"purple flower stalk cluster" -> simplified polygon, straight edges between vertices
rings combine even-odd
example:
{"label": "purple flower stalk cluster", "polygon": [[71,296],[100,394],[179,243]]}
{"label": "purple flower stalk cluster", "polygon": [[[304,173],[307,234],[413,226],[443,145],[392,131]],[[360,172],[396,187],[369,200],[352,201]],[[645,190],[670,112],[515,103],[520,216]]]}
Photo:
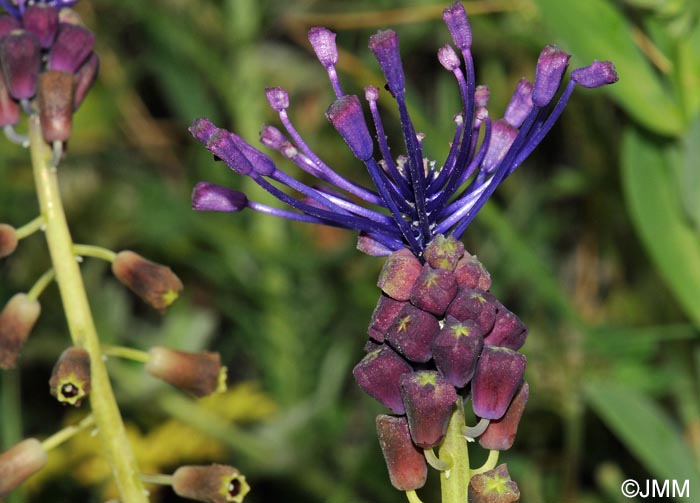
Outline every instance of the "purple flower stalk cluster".
{"label": "purple flower stalk cluster", "polygon": [[[247,176],[292,209],[280,209],[249,200],[244,193],[206,182],[198,183],[193,192],[193,208],[200,210],[235,212],[247,208],[289,219],[352,229],[360,232],[359,249],[370,254],[383,256],[407,246],[419,258],[435,236],[444,235],[459,238],[498,185],[524,161],[550,130],[562,112],[576,85],[595,87],[616,82],[617,76],[611,62],[595,62],[589,66],[573,70],[559,97],[554,99],[562,85],[570,56],[554,46],[546,46],[538,59],[534,83],[521,79],[502,119],[492,121],[487,109],[489,89],[476,85],[471,51],[472,35],[464,7],[457,1],[444,11],[443,17],[456,48],[447,45],[438,50],[438,58],[443,67],[454,75],[462,100],[462,109],[455,117],[455,131],[447,157],[440,167],[423,156],[423,134],[416,132],[408,111],[405,95],[405,79],[396,32],[391,30],[381,31],[370,38],[369,44],[386,78],[388,90],[398,106],[405,153],[395,158],[391,155],[378,107],[379,89],[370,86],[364,89],[374,128],[369,130],[358,95],[345,95],[335,68],[338,58],[334,33],[324,28],[311,28],[309,40],[319,60],[326,70],[337,98],[327,110],[326,116],[357,158],[365,164],[375,188],[369,189],[348,180],[321,160],[310,148],[293,125],[287,111],[290,105],[288,93],[280,87],[266,89],[268,103],[278,113],[285,132],[268,125],[262,127],[260,141],[318,179],[317,187],[304,184],[277,168],[272,159],[233,133],[218,128],[206,119],[197,119],[189,131],[236,173]],[[287,188],[297,193],[297,197],[289,194]]]}
{"label": "purple flower stalk cluster", "polygon": [[77,0],[16,1],[0,0],[0,4],[8,12],[0,16],[0,62],[3,77],[0,81],[0,126],[4,127],[8,137],[21,143],[23,139],[14,133],[14,126],[19,122],[21,107],[28,114],[39,112],[44,139],[50,143],[67,141],[70,136],[72,127],[72,114],[78,109],[96,77],[100,61],[93,50],[94,34],[83,26],[77,14],[70,8]]}

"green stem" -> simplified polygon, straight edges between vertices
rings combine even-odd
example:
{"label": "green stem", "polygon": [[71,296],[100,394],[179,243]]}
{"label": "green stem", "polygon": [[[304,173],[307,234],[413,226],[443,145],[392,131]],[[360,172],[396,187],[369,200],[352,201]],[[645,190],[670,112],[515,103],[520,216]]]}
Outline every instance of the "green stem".
{"label": "green stem", "polygon": [[55,273],[52,267],[44,273],[37,281],[32,287],[27,294],[27,297],[32,300],[38,299],[45,289],[55,278]]}
{"label": "green stem", "polygon": [[438,454],[441,460],[452,459],[452,468],[440,473],[442,503],[463,503],[467,501],[470,476],[469,458],[466,440],[462,434],[465,423],[464,413],[462,403],[458,401],[449,422],[447,432],[439,448]]}
{"label": "green stem", "polygon": [[25,238],[40,230],[44,224],[44,219],[42,214],[31,221],[15,230],[16,239],[20,240]]}
{"label": "green stem", "polygon": [[70,334],[74,345],[84,348],[90,354],[92,390],[90,397],[92,409],[103,446],[106,459],[110,465],[122,501],[130,503],[148,503],[143,485],[137,475],[139,471],[130,446],[102,356],[99,342],[80,271],[73,250],[73,243],[66,220],[59,189],[56,168],[49,165],[52,153],[42,137],[39,117],[33,116],[29,120],[30,134],[30,149],[34,175],[41,212],[46,224],[45,234],[62,300]]}
{"label": "green stem", "polygon": [[78,244],[74,244],[72,249],[75,255],[84,256],[88,256],[100,259],[112,263],[117,255],[114,251],[99,246],[91,245]]}
{"label": "green stem", "polygon": [[80,421],[78,424],[69,426],[57,432],[43,441],[42,445],[45,451],[49,451],[63,443],[87,428],[94,425],[94,416],[90,414]]}
{"label": "green stem", "polygon": [[157,474],[142,474],[139,476],[143,483],[162,485],[172,485],[173,479],[173,475]]}
{"label": "green stem", "polygon": [[410,503],[423,503],[421,499],[420,499],[414,489],[409,491],[406,491],[405,493],[409,502]]}
{"label": "green stem", "polygon": [[484,464],[480,467],[470,471],[471,476],[484,473],[495,468],[498,462],[500,451],[496,450],[490,450],[488,457]]}
{"label": "green stem", "polygon": [[126,359],[142,363],[147,363],[151,357],[149,353],[147,352],[132,348],[113,345],[102,345],[102,351],[104,355]]}

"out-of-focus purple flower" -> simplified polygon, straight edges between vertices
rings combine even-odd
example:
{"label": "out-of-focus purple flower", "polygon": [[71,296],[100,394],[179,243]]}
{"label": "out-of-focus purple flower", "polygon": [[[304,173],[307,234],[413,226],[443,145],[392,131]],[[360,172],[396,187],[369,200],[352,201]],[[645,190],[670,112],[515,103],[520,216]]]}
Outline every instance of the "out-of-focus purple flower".
{"label": "out-of-focus purple flower", "polygon": [[41,117],[43,137],[48,142],[65,142],[71,134],[72,113],[79,107],[96,78],[99,66],[99,60],[93,51],[94,35],[82,25],[76,13],[70,7],[78,0],[52,0],[20,1],[0,0],[0,4],[8,13],[0,15],[0,66],[2,70],[2,81],[0,85],[0,126],[7,126],[6,132],[11,139],[18,142],[18,137],[12,134],[12,127],[19,121],[20,103],[26,112],[32,114],[38,112]]}
{"label": "out-of-focus purple flower", "polygon": [[524,161],[550,130],[563,110],[576,85],[596,87],[615,82],[618,78],[611,63],[599,62],[573,71],[569,80],[564,83],[570,55],[553,46],[544,47],[537,63],[534,84],[521,79],[502,119],[493,122],[487,110],[488,87],[476,85],[471,50],[472,34],[464,8],[458,1],[445,10],[443,18],[451,34],[456,49],[448,45],[437,51],[442,66],[453,74],[462,99],[462,108],[455,118],[455,131],[447,157],[440,165],[424,157],[422,134],[416,132],[406,105],[405,80],[397,34],[391,30],[381,31],[370,38],[369,46],[383,71],[388,89],[398,108],[405,152],[397,157],[391,155],[377,104],[379,90],[370,86],[364,90],[373,125],[371,133],[357,95],[345,95],[335,70],[338,55],[334,33],[324,28],[311,28],[309,40],[319,60],[327,71],[337,98],[325,115],[347,144],[356,158],[365,164],[374,186],[367,188],[347,179],[325,163],[304,141],[288,115],[289,95],[279,87],[268,89],[266,94],[271,107],[278,113],[285,133],[266,125],[261,134],[261,141],[319,180],[320,185],[307,185],[278,169],[268,157],[232,133],[218,128],[206,119],[197,119],[190,130],[194,136],[235,171],[250,178],[291,208],[286,210],[248,204],[251,208],[290,219],[351,229],[361,232],[358,247],[367,253],[385,255],[404,247],[421,259],[427,245],[439,234],[459,238],[498,185]]}

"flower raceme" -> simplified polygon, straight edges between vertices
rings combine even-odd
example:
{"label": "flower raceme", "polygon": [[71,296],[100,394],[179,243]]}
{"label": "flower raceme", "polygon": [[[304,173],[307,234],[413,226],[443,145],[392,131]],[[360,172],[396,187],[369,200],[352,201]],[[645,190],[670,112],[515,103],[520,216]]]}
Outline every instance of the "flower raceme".
{"label": "flower raceme", "polygon": [[319,60],[326,70],[337,99],[328,108],[326,116],[358,160],[365,164],[374,186],[370,189],[349,180],[321,160],[304,141],[288,115],[289,95],[280,87],[266,89],[268,103],[278,114],[286,133],[268,124],[261,129],[260,141],[318,179],[318,187],[304,184],[278,168],[271,158],[233,133],[217,127],[206,119],[197,119],[190,129],[191,133],[236,173],[248,177],[292,209],[281,209],[250,200],[241,192],[206,182],[198,183],[193,192],[193,208],[199,210],[235,212],[248,208],[287,219],[351,229],[360,232],[358,248],[371,255],[387,255],[404,247],[420,258],[435,236],[442,235],[459,238],[498,185],[525,160],[551,129],[563,110],[576,86],[597,87],[616,82],[618,78],[612,63],[596,61],[589,66],[573,70],[563,86],[570,55],[554,46],[545,47],[538,58],[534,82],[523,79],[519,82],[502,119],[492,120],[488,111],[488,87],[476,85],[471,51],[472,35],[464,7],[456,1],[442,14],[456,48],[446,45],[438,50],[438,61],[454,76],[462,101],[462,108],[455,116],[455,132],[446,158],[440,167],[423,155],[423,135],[416,132],[407,108],[405,93],[405,78],[400,56],[398,35],[392,30],[381,31],[371,37],[369,43],[387,81],[387,88],[398,108],[405,152],[394,159],[391,155],[378,108],[379,89],[367,86],[364,95],[372,118],[373,132],[367,124],[359,96],[345,95],[335,69],[338,58],[334,32],[316,26],[309,31],[309,40]]}
{"label": "flower raceme", "polygon": [[0,16],[0,60],[3,77],[0,81],[0,126],[4,127],[8,136],[22,142],[22,138],[14,134],[13,127],[18,123],[22,107],[30,115],[37,109],[41,118],[42,132],[45,140],[50,143],[67,141],[71,134],[73,113],[81,104],[97,75],[100,60],[93,50],[94,34],[82,25],[76,13],[70,8],[77,0],[0,1],[0,5],[8,12]]}

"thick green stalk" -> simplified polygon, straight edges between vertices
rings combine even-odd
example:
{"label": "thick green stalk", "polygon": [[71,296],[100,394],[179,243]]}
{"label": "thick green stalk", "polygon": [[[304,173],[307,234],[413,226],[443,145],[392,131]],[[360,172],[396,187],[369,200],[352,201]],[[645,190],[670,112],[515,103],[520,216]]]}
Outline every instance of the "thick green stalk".
{"label": "thick green stalk", "polygon": [[440,473],[442,503],[468,503],[468,491],[470,476],[469,458],[466,439],[462,434],[465,425],[464,410],[459,400],[449,422],[447,431],[438,452],[440,460],[451,463],[451,468]]}
{"label": "thick green stalk", "polygon": [[41,213],[45,222],[45,234],[62,300],[71,338],[74,345],[84,348],[90,355],[92,388],[90,399],[92,410],[107,460],[111,467],[122,501],[126,503],[147,503],[148,499],[138,475],[138,471],[100,350],[100,346],[79,267],[73,251],[73,244],[64,213],[57,177],[57,169],[49,165],[52,153],[42,137],[39,118],[34,116],[30,118],[30,146],[33,169]]}

